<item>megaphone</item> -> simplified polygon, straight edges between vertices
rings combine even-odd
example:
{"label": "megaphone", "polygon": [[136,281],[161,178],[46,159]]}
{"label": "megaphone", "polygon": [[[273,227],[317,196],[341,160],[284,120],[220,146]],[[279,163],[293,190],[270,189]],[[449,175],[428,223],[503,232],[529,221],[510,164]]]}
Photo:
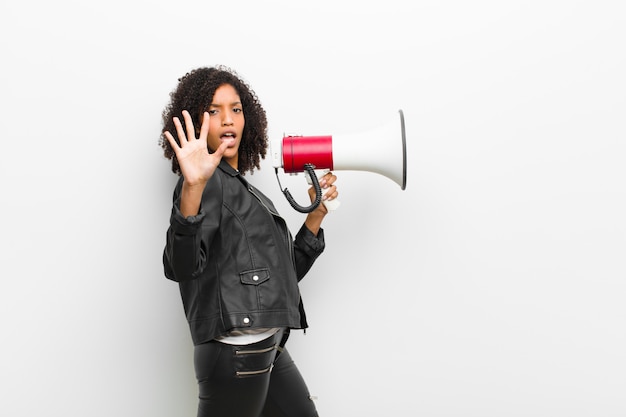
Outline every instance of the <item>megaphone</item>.
{"label": "megaphone", "polygon": [[[287,189],[282,190],[290,205],[298,211],[305,213],[311,212],[318,207],[322,199],[322,193],[314,170],[352,170],[373,172],[384,176],[392,180],[405,190],[407,177],[407,166],[405,124],[403,111],[399,110],[398,115],[378,128],[370,131],[341,135],[308,136],[284,135],[281,142],[271,144],[271,151],[272,161],[278,179],[278,169],[282,168],[287,174],[295,174],[304,172],[308,180],[316,190],[316,199],[309,207],[303,207],[296,203]],[[324,202],[328,209],[337,208],[329,205],[334,200]],[[336,200],[333,205],[338,206]]]}

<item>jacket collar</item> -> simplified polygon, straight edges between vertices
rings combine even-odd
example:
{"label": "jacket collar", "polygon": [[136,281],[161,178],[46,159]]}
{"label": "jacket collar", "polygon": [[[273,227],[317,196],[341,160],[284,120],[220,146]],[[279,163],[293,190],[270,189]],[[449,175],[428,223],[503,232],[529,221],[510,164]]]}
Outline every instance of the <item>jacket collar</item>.
{"label": "jacket collar", "polygon": [[222,159],[218,165],[219,169],[229,176],[238,178],[246,187],[247,188],[249,188],[249,184],[247,181],[239,171],[235,169],[227,162]]}
{"label": "jacket collar", "polygon": [[257,199],[261,201],[268,211],[270,211],[274,216],[280,217],[275,207],[270,199],[268,198],[261,192],[250,184],[239,171],[233,168],[227,162],[222,159],[218,166],[221,171],[228,175],[232,177],[237,177],[241,182]]}
{"label": "jacket collar", "polygon": [[229,175],[233,177],[240,175],[240,172],[232,167],[229,163],[222,159],[219,164],[218,167],[224,172]]}

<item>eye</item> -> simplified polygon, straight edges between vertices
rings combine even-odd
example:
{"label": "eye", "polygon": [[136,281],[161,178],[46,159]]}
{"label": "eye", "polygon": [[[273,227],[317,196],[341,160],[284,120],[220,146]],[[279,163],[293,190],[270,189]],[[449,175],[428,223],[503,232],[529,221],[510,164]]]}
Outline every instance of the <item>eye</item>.
{"label": "eye", "polygon": [[215,115],[217,114],[217,110],[215,109],[210,109],[206,111],[210,114],[208,115]]}
{"label": "eye", "polygon": [[243,111],[243,109],[241,108],[234,108],[233,111],[235,113],[242,113]]}

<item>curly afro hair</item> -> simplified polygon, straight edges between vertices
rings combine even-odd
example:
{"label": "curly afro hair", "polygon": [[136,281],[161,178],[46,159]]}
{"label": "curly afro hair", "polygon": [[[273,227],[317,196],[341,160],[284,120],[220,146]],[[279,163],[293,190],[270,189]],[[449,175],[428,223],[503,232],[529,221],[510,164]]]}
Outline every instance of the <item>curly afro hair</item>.
{"label": "curly afro hair", "polygon": [[243,79],[233,70],[225,66],[203,67],[192,70],[179,79],[178,85],[170,94],[171,101],[162,112],[162,129],[159,144],[163,149],[165,157],[171,160],[171,170],[178,175],[182,175],[174,150],[164,136],[164,132],[169,131],[180,144],[173,121],[174,116],[179,116],[181,122],[186,130],[181,111],[186,110],[190,113],[194,126],[199,128],[201,116],[211,103],[215,92],[220,86],[227,84],[233,86],[239,95],[242,104],[245,123],[243,134],[238,153],[238,170],[242,173],[248,172],[253,173],[255,168],[260,169],[260,161],[266,157],[268,142],[266,113],[255,93]]}

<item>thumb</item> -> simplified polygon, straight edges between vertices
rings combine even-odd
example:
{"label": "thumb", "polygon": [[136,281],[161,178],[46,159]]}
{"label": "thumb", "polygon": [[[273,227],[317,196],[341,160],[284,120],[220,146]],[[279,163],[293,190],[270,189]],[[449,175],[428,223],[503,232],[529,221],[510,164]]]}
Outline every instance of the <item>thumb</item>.
{"label": "thumb", "polygon": [[219,158],[221,159],[224,153],[231,143],[232,144],[234,141],[234,139],[226,141],[225,141],[221,143],[219,147],[215,150],[214,155]]}

